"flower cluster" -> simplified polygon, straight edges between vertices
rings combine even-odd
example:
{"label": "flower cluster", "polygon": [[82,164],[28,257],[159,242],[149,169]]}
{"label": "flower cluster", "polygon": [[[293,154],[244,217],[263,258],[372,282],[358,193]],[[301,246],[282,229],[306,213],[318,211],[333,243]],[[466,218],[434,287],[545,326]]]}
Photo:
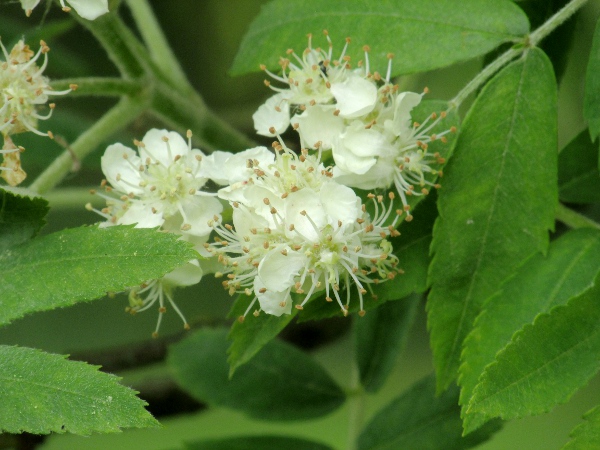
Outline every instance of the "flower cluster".
{"label": "flower cluster", "polygon": [[[255,297],[246,312],[247,314],[257,300],[261,310],[274,315],[289,314],[293,303],[291,293],[300,294],[304,298],[294,306],[301,310],[315,293],[324,291],[326,300],[331,302],[335,298],[343,313],[347,314],[350,297],[350,286],[354,284],[360,300],[360,313],[364,314],[363,297],[370,285],[395,276],[398,260],[392,253],[392,247],[386,237],[398,235],[395,226],[401,211],[392,214],[393,195],[390,196],[390,205],[386,207],[382,197],[373,197],[375,215],[371,218],[355,191],[334,181],[331,171],[323,166],[318,155],[309,155],[305,149],[299,156],[281,144],[275,143],[276,156],[263,149],[262,160],[248,156],[246,168],[251,176],[219,190],[219,197],[228,200],[233,208],[233,225],[223,224],[217,215],[212,223],[218,235],[215,245],[206,245],[207,250],[216,255],[225,268],[219,275],[227,277],[223,284],[231,293],[244,293]],[[346,301],[342,300],[339,292],[346,288]]]}
{"label": "flower cluster", "polygon": [[[426,174],[439,175],[437,167],[445,162],[439,154],[428,151],[428,144],[437,139],[445,142],[447,133],[456,131],[454,127],[435,133],[434,129],[445,116],[445,112],[431,114],[420,125],[412,119],[411,112],[421,101],[423,94],[401,91],[391,81],[393,55],[389,53],[386,77],[370,72],[368,45],[363,47],[365,58],[353,70],[349,57],[345,56],[349,40],[347,39],[340,59],[331,61],[332,45],[328,34],[329,52],[312,48],[311,37],[301,60],[292,50],[288,52],[298,64],[283,57],[280,62],[283,72],[282,77],[266,71],[275,80],[287,84],[286,88],[273,87],[269,81],[265,83],[278,92],[261,106],[254,116],[255,128],[259,134],[281,133],[291,122],[299,133],[302,145],[310,149],[331,150],[335,165],[333,173],[337,181],[348,186],[364,189],[387,189],[394,185],[406,211],[410,210],[406,196],[427,194],[432,187],[439,187],[436,183],[425,178]],[[290,118],[290,105],[295,114]]]}
{"label": "flower cluster", "polygon": [[[108,226],[120,224],[133,224],[142,228],[159,228],[164,231],[175,233],[193,244],[199,251],[203,251],[203,246],[212,230],[207,222],[222,211],[221,203],[214,196],[201,190],[209,179],[204,174],[202,162],[204,155],[200,150],[192,148],[191,141],[192,134],[188,131],[187,142],[177,133],[164,130],[152,129],[139,141],[134,141],[137,151],[118,143],[108,146],[101,160],[101,165],[106,178],[102,183],[102,190],[91,192],[106,199],[106,207],[101,210],[94,209],[89,202],[86,209],[94,211],[107,220],[99,226]],[[135,313],[148,309],[158,301],[160,315],[155,333],[157,333],[164,313],[166,298],[188,327],[186,320],[173,301],[172,293],[173,287],[191,285],[199,282],[203,273],[198,260],[194,260],[159,280],[150,280],[139,287],[131,288],[129,312]]]}
{"label": "flower cluster", "polygon": [[[51,132],[43,133],[37,129],[38,121],[50,118],[55,105],[50,102],[48,114],[40,115],[36,109],[47,103],[50,95],[64,95],[77,87],[73,84],[70,89],[63,91],[53,91],[49,85],[49,80],[43,74],[48,62],[48,56],[49,48],[44,41],[40,41],[40,48],[36,54],[20,39],[9,53],[0,40],[0,48],[4,57],[4,61],[0,63],[0,131],[5,139],[2,151],[4,160],[0,167],[0,175],[12,186],[22,183],[26,175],[20,165],[20,153],[24,149],[15,146],[9,136],[19,133],[29,131],[39,135],[53,137]],[[43,54],[43,61],[40,67],[36,64]]]}

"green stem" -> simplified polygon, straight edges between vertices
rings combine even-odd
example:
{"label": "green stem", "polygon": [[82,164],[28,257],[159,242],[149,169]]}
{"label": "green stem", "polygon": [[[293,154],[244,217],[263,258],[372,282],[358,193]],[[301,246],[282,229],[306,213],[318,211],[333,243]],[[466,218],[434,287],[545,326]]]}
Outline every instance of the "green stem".
{"label": "green stem", "polygon": [[79,87],[68,95],[73,96],[121,96],[125,95],[129,96],[138,95],[145,86],[141,81],[107,77],[87,77],[85,78],[77,78],[56,80],[52,81],[51,86],[54,90],[65,90],[69,88],[72,83]]}
{"label": "green stem", "polygon": [[450,108],[458,108],[461,104],[469,95],[477,90],[502,67],[527,49],[536,45],[551,32],[559,26],[585,4],[589,0],[573,0],[565,6],[529,35],[525,37],[523,43],[508,50],[487,66],[472,80],[449,102]]}
{"label": "green stem", "polygon": [[119,130],[125,127],[139,115],[147,106],[145,102],[137,98],[123,98],[90,128],[80,135],[77,139],[70,147],[70,151],[64,152],[31,184],[30,189],[38,193],[45,193],[59,183],[70,171],[72,167],[74,159],[81,160],[97,147],[99,143]]}
{"label": "green stem", "polygon": [[364,420],[365,398],[365,394],[360,382],[360,374],[355,361],[352,370],[352,377],[350,389],[347,393],[348,397],[348,406],[349,410],[348,419],[348,435],[347,450],[357,450],[358,437],[362,428],[363,418]]}
{"label": "green stem", "polygon": [[173,52],[150,6],[146,0],[127,0],[128,6],[131,12],[144,41],[147,46],[154,61],[158,68],[176,84],[182,84],[187,86],[189,83],[185,74]]}
{"label": "green stem", "polygon": [[583,215],[576,212],[560,203],[558,203],[555,213],[555,219],[574,229],[581,228],[593,228],[600,229],[600,224],[589,218]]}
{"label": "green stem", "polygon": [[101,208],[102,206],[103,199],[97,196],[93,196],[89,193],[92,188],[72,187],[68,188],[63,188],[55,189],[45,194],[44,196],[49,203],[52,209],[81,209],[83,204],[84,205],[90,201],[93,205],[96,201]]}

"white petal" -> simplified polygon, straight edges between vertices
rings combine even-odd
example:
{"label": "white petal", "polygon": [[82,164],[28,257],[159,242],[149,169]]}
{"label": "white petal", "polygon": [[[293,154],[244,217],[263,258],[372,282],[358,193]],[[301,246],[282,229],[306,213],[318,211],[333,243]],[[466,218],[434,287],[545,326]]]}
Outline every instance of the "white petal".
{"label": "white petal", "polygon": [[212,219],[215,215],[219,215],[222,211],[222,204],[215,198],[197,196],[181,204],[186,217],[187,223],[191,225],[191,229],[184,232],[197,236],[202,236],[210,234],[212,230],[212,227],[208,225],[208,221]]}
{"label": "white petal", "polygon": [[261,168],[265,169],[274,162],[274,154],[264,146],[260,146],[234,154],[223,151],[215,151],[208,156],[203,158],[200,172],[200,176],[211,179],[218,184],[225,185],[247,180],[252,174],[253,167],[249,167],[248,160],[257,160]]}
{"label": "white petal", "polygon": [[380,158],[369,170],[362,174],[358,174],[344,171],[336,165],[333,170],[333,178],[338,182],[345,185],[361,189],[366,189],[387,188],[392,185],[395,171],[395,164],[393,159],[388,159]]}
{"label": "white petal", "polygon": [[193,260],[167,274],[161,280],[171,286],[189,286],[194,285],[200,282],[203,275],[203,271],[197,260]]}
{"label": "white petal", "polygon": [[355,118],[369,113],[375,107],[377,100],[377,89],[374,83],[358,75],[352,74],[347,79],[340,83],[333,83],[331,87],[331,91],[336,100],[336,106],[340,111],[340,116],[346,118]]}
{"label": "white petal", "polygon": [[150,205],[146,205],[141,202],[134,202],[119,219],[116,223],[125,225],[130,224],[137,224],[135,228],[153,228],[161,226],[163,224],[164,220],[161,212],[153,213]]}
{"label": "white petal", "polygon": [[257,276],[254,281],[254,292],[258,299],[261,308],[265,313],[277,316],[281,316],[283,314],[291,314],[292,300],[289,294],[289,290],[281,292],[267,291],[260,293],[260,290],[264,288],[264,286],[260,280],[261,279]]}
{"label": "white petal", "polygon": [[[265,288],[269,291],[281,292],[287,289],[295,283],[294,279],[299,275],[299,271],[304,267],[306,257],[302,254],[291,250],[290,246],[282,246],[269,251],[261,261],[258,268],[258,276]],[[281,251],[286,251],[287,255],[282,254]]]}
{"label": "white petal", "polygon": [[396,136],[399,136],[403,134],[411,133],[412,127],[411,110],[419,104],[422,98],[421,94],[410,92],[401,92],[395,99],[395,108],[393,121],[385,121],[385,128]]}
{"label": "white petal", "polygon": [[351,188],[344,186],[333,181],[324,184],[319,192],[322,204],[329,218],[329,225],[337,226],[337,220],[341,221],[343,225],[353,224],[358,218],[362,217],[361,200]]}
{"label": "white petal", "polygon": [[93,20],[102,15],[109,12],[108,5],[108,0],[67,0],[70,6],[74,8],[81,17],[88,20]]}
{"label": "white petal", "polygon": [[335,140],[332,147],[332,153],[336,166],[334,167],[347,173],[358,174],[363,174],[369,170],[376,163],[377,159],[374,157],[361,157],[357,155],[345,145],[346,140],[340,138]]}
{"label": "white petal", "polygon": [[32,10],[37,6],[40,0],[21,0],[22,7],[24,11]]}
{"label": "white petal", "polygon": [[[140,173],[136,168],[140,166],[141,161],[135,151],[119,143],[108,146],[101,160],[101,168],[107,180],[114,188],[122,193],[129,193],[140,194],[144,190],[138,185],[142,180]],[[127,159],[122,156],[126,155]]]}
{"label": "white petal", "polygon": [[232,219],[237,235],[242,238],[246,237],[250,238],[253,234],[249,231],[254,228],[259,229],[263,229],[270,224],[262,217],[245,208],[233,208],[233,215]]}
{"label": "white petal", "polygon": [[[320,240],[321,235],[320,230],[329,223],[325,209],[321,201],[319,194],[308,188],[304,188],[295,192],[290,193],[286,199],[285,210],[285,219],[288,226],[293,224],[295,229],[309,241],[316,242]],[[290,231],[286,232],[290,238],[296,236],[295,232]]]}
{"label": "white petal", "polygon": [[[141,159],[145,162],[148,157],[153,161],[157,161],[164,166],[169,167],[173,162],[176,155],[187,156],[189,153],[188,143],[178,133],[165,130],[152,129],[147,132],[142,141],[145,146],[139,149]],[[168,139],[168,142],[165,142],[164,138]]]}
{"label": "white petal", "polygon": [[351,124],[344,133],[341,138],[344,142],[345,147],[358,157],[387,156],[393,154],[392,146],[389,143],[385,135],[376,129],[366,129],[361,121],[355,120]]}
{"label": "white petal", "polygon": [[[254,126],[258,134],[265,136],[272,137],[277,134],[281,134],[288,128],[290,121],[289,103],[284,94],[278,93],[271,97],[262,105],[258,109],[253,115]],[[270,128],[275,128],[275,133],[271,133]]]}
{"label": "white petal", "polygon": [[330,149],[335,138],[342,134],[344,130],[344,119],[333,114],[336,108],[334,105],[315,105],[306,109],[301,115],[295,115],[292,119],[292,123],[299,123],[298,131],[300,135],[302,146],[308,148],[316,148],[315,144],[320,141],[322,149]]}

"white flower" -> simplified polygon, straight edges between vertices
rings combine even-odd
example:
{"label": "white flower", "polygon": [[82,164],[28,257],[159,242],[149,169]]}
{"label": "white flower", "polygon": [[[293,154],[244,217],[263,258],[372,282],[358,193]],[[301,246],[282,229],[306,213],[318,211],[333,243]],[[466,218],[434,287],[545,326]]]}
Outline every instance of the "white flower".
{"label": "white flower", "polygon": [[[278,153],[274,163],[265,167],[256,167],[253,176],[233,189],[224,188],[218,193],[221,197],[229,200],[234,208],[232,225],[222,224],[217,216],[212,223],[220,237],[213,245],[206,245],[226,267],[223,272],[227,277],[223,284],[231,294],[240,292],[255,296],[246,314],[257,300],[264,312],[278,316],[291,311],[291,292],[305,296],[295,307],[301,310],[314,293],[325,291],[326,301],[336,300],[343,313],[347,315],[351,285],[355,285],[360,301],[360,315],[364,314],[363,297],[370,285],[395,276],[397,260],[386,237],[398,235],[394,227],[399,215],[392,218],[393,194],[388,207],[384,206],[382,197],[373,197],[375,215],[372,220],[358,197],[353,190],[332,180],[330,171],[321,165],[319,158],[304,151],[298,156],[285,147],[277,146]],[[340,292],[346,288],[346,302],[342,301]]]}
{"label": "white flower", "polygon": [[0,176],[11,186],[16,186],[26,179],[26,172],[21,168],[20,153],[25,150],[21,147],[15,146],[10,136],[4,136],[4,143],[0,153],[3,157],[3,161],[0,165]]}
{"label": "white flower", "polygon": [[[49,104],[50,111],[45,115],[38,114],[37,108],[47,103],[49,95],[65,95],[77,86],[71,84],[71,89],[59,92],[53,91],[49,85],[49,79],[42,74],[47,66],[49,48],[44,41],[40,41],[40,48],[35,55],[24,41],[20,39],[9,54],[0,40],[0,45],[5,61],[0,63],[0,132],[5,136],[22,132],[30,131],[39,135],[53,137],[50,132],[44,133],[36,129],[38,120],[45,120],[51,117],[55,104]],[[44,59],[40,68],[36,63],[43,53]]]}
{"label": "white flower", "polygon": [[[75,9],[80,16],[88,20],[93,20],[102,15],[109,12],[108,5],[108,0],[67,0],[70,6]],[[38,4],[41,0],[21,0],[22,7],[25,11],[27,16],[31,15],[32,11]],[[72,9],[65,5],[65,0],[60,0],[63,11],[68,12]]]}
{"label": "white flower", "polygon": [[337,113],[344,117],[353,117],[366,114],[374,108],[377,100],[377,88],[368,71],[368,47],[365,47],[366,68],[352,69],[349,56],[345,53],[350,41],[348,37],[339,59],[333,60],[333,45],[328,33],[324,30],[329,46],[328,51],[312,47],[312,34],[308,39],[308,45],[301,57],[291,50],[287,50],[288,57],[279,59],[283,74],[277,75],[271,72],[264,65],[260,66],[271,78],[285,86],[283,87],[273,86],[270,81],[265,80],[265,84],[277,93],[260,106],[253,116],[255,128],[260,135],[275,136],[284,132],[290,124],[290,114],[300,110],[309,109],[315,105],[337,104]]}
{"label": "white flower", "polygon": [[122,144],[113,144],[107,148],[101,160],[102,169],[110,186],[104,183],[107,193],[101,195],[107,199],[107,207],[98,212],[112,224],[130,224],[137,223],[137,227],[146,228],[161,226],[168,231],[175,231],[196,236],[206,236],[212,231],[206,222],[222,210],[221,204],[214,196],[200,190],[208,180],[201,175],[203,152],[191,148],[191,132],[188,132],[188,143],[177,133],[164,130],[152,129],[146,133],[142,141],[134,141],[138,148],[138,153]]}
{"label": "white flower", "polygon": [[222,151],[215,151],[209,155],[203,158],[200,174],[203,177],[212,179],[216,183],[222,185],[229,185],[247,180],[254,172],[253,167],[261,165],[266,167],[274,161],[274,154],[264,146],[260,146],[237,153],[233,153]]}

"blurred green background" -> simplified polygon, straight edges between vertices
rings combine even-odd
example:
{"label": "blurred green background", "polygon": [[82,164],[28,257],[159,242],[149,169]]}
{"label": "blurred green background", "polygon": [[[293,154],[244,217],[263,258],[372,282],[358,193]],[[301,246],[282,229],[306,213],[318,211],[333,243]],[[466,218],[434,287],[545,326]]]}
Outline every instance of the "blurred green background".
{"label": "blurred green background", "polygon": [[[214,111],[225,120],[252,136],[252,113],[271,92],[262,84],[263,75],[259,73],[236,78],[229,77],[227,72],[247,27],[264,2],[260,0],[153,0],[151,4],[175,52],[190,80]],[[236,412],[217,408],[159,419],[165,427],[157,430],[129,430],[117,435],[83,437],[71,436],[51,436],[39,447],[46,450],[83,449],[135,449],[158,450],[177,449],[182,441],[260,433],[287,434],[314,439],[340,449],[345,447],[347,432],[347,411],[345,407],[333,414],[318,420],[290,423],[274,423],[251,420]],[[66,309],[32,315],[0,330],[0,343],[36,347],[52,352],[95,356],[100,349],[117,348],[120,353],[148,342],[157,317],[152,310],[134,317],[124,313],[126,299],[121,295]],[[90,35],[56,7],[45,11],[44,1],[29,19],[25,18],[18,2],[0,0],[0,35],[7,46],[23,35],[36,40],[42,35],[51,47],[48,75],[54,78],[91,75],[116,75],[116,71]],[[596,377],[567,404],[547,415],[510,422],[488,442],[477,448],[488,450],[515,449],[548,450],[560,448],[567,440],[569,431],[578,424],[583,413],[600,402],[600,378]],[[53,207],[45,232],[96,222],[99,218],[82,206],[93,198],[85,193],[100,182],[99,157],[108,144],[118,141],[128,144],[134,137],[141,138],[147,129],[161,124],[142,116],[127,130],[98,145],[97,151],[83,161],[81,170],[70,175],[59,190],[48,195]],[[561,147],[585,127],[582,114],[583,77],[595,22],[600,12],[599,2],[590,2],[575,18],[575,38],[570,47],[565,42],[563,50],[568,54],[566,70],[560,81],[559,102],[559,141]],[[348,386],[351,372],[352,342],[348,331],[351,318],[302,326],[293,325],[289,335],[293,342],[306,346],[315,346],[314,355],[342,385]],[[421,307],[406,350],[399,358],[395,370],[382,390],[376,395],[368,397],[365,423],[378,410],[414,382],[432,371],[425,316]],[[177,302],[194,328],[206,324],[222,324],[232,301],[211,276],[206,276],[201,285],[176,292]],[[98,98],[72,98],[58,97],[55,117],[46,124],[68,143],[104,112],[115,100]],[[484,60],[474,60],[432,72],[398,79],[402,89],[420,91],[428,85],[431,98],[451,99],[482,66]],[[35,136],[19,136],[18,142],[28,148],[22,159],[31,179],[64,149],[55,142]],[[169,378],[165,367],[158,363],[141,370],[122,373],[125,382],[143,391],[157,389]],[[176,339],[181,335],[181,321],[173,314],[164,318],[160,336]],[[55,36],[44,35],[46,28],[66,31]],[[161,348],[163,341],[149,343],[150,348]]]}

